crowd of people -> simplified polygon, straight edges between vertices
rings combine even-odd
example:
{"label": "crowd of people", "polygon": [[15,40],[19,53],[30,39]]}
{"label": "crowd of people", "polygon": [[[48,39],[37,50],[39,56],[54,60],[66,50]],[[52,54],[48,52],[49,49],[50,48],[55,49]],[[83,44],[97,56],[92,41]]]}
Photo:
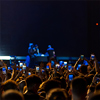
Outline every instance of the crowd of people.
{"label": "crowd of people", "polygon": [[98,62],[95,55],[93,54],[91,54],[90,59],[86,59],[84,55],[81,55],[74,65],[71,64],[71,63],[64,61],[57,62],[55,58],[50,58],[50,61],[45,65],[42,61],[39,66],[35,66],[35,68],[33,68],[25,67],[25,64],[21,65],[22,64],[17,65],[16,63],[9,68],[8,67],[1,59],[0,64],[0,100],[99,100],[100,98],[100,70]]}

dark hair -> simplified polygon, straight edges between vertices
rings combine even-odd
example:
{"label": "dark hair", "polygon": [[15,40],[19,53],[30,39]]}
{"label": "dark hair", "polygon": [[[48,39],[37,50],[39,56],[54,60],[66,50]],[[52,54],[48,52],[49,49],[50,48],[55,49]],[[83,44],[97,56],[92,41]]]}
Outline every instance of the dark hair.
{"label": "dark hair", "polygon": [[18,85],[15,81],[11,80],[8,80],[4,82],[1,86],[4,91],[11,89],[18,90]]}
{"label": "dark hair", "polygon": [[86,93],[87,89],[87,85],[86,80],[82,77],[77,77],[72,80],[72,85],[71,83],[72,87],[72,93],[76,95],[77,96],[81,96]]}
{"label": "dark hair", "polygon": [[34,74],[31,75],[26,78],[26,83],[28,90],[30,88],[35,84],[41,84],[42,82],[39,76],[38,76]]}
{"label": "dark hair", "polygon": [[2,95],[1,99],[4,100],[24,100],[24,96],[22,95],[23,94],[16,90],[8,90],[6,91],[2,94]]}
{"label": "dark hair", "polygon": [[43,88],[45,92],[48,92],[50,89],[57,88],[61,87],[61,82],[57,80],[51,79],[49,80],[48,80],[43,84]]}
{"label": "dark hair", "polygon": [[83,74],[87,74],[87,66],[83,64],[82,64],[80,68],[80,72]]}
{"label": "dark hair", "polygon": [[54,88],[56,89],[51,89],[49,92],[49,93],[46,97],[47,100],[67,100],[67,98],[68,98],[66,93],[64,89],[60,88]]}

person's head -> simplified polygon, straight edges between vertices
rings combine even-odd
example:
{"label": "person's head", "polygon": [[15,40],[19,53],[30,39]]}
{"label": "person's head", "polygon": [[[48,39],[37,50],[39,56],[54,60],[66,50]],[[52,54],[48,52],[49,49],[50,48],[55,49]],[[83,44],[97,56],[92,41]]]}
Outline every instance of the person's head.
{"label": "person's head", "polygon": [[87,93],[87,85],[86,80],[82,77],[77,77],[73,79],[71,85],[72,91],[72,95],[78,98],[83,98],[84,99]]}
{"label": "person's head", "polygon": [[9,90],[5,91],[2,95],[1,100],[24,100],[24,98],[23,94],[16,90]]}
{"label": "person's head", "polygon": [[90,95],[88,100],[100,100],[100,91],[96,91],[98,92],[93,93]]}
{"label": "person's head", "polygon": [[39,87],[42,82],[39,76],[38,76],[34,74],[31,75],[26,78],[26,83],[28,91],[29,90],[33,90],[31,91],[37,92],[37,91]]}
{"label": "person's head", "polygon": [[11,80],[9,80],[5,81],[2,85],[2,90],[5,91],[10,89],[17,90],[18,90],[18,85],[15,81]]}
{"label": "person's head", "polygon": [[35,44],[35,48],[38,48],[38,46],[39,45]]}
{"label": "person's head", "polygon": [[67,100],[68,96],[67,98],[66,90],[61,88],[54,88],[56,89],[51,89],[48,94],[47,96],[46,94],[46,99],[49,100]]}
{"label": "person's head", "polygon": [[61,88],[61,82],[57,80],[52,79],[45,81],[45,83],[43,84],[43,88],[46,93],[50,92],[48,91],[54,88]]}
{"label": "person's head", "polygon": [[33,43],[29,43],[29,47],[33,47],[35,45]]}
{"label": "person's head", "polygon": [[48,45],[48,48],[51,48],[51,45]]}
{"label": "person's head", "polygon": [[87,74],[87,66],[83,64],[82,64],[80,68],[80,72],[83,74]]}

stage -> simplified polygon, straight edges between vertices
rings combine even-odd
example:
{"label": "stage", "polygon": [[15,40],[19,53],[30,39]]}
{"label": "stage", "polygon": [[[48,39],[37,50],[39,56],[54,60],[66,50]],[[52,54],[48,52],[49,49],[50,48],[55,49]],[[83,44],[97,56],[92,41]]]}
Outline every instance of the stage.
{"label": "stage", "polygon": [[[26,61],[26,56],[17,56],[13,57],[15,56],[0,56],[1,61],[2,60],[9,65],[10,63],[11,65],[11,63],[15,58],[16,57],[16,62],[17,61]],[[65,61],[70,62],[74,65],[76,61],[77,61],[79,57],[67,57],[61,56],[57,56],[56,59],[57,62],[61,61]],[[48,56],[39,56],[35,57],[35,60],[34,61],[38,63],[43,62],[46,64],[48,61]],[[98,61],[98,62],[100,66],[100,61]],[[89,59],[89,57],[87,57],[85,58]]]}
{"label": "stage", "polygon": [[[78,57],[63,57],[60,56],[56,57],[56,59],[57,61],[62,60],[78,60]],[[3,60],[14,60],[15,58],[15,57],[9,56],[0,56],[0,59]],[[26,60],[26,56],[16,56],[16,61],[17,60]],[[46,58],[49,56],[38,56],[35,58],[40,58],[41,60],[39,61],[42,61],[42,58],[45,62],[46,61],[48,60]],[[45,58],[45,59],[44,60],[44,58]]]}

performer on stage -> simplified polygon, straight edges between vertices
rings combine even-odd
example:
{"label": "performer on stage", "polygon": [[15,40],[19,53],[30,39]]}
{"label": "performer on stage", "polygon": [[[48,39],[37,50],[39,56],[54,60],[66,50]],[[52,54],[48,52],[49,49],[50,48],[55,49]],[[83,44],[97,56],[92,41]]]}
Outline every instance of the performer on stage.
{"label": "performer on stage", "polygon": [[34,44],[33,43],[29,43],[28,52],[28,53],[30,56],[34,55],[35,49]]}
{"label": "performer on stage", "polygon": [[26,66],[32,68],[34,68],[34,56],[35,48],[33,43],[29,43],[28,51],[28,55],[26,57]]}
{"label": "performer on stage", "polygon": [[54,48],[51,47],[51,45],[48,45],[48,48],[46,53],[50,54],[49,55],[49,61],[50,59],[51,58],[53,58],[51,57],[55,58],[55,53]]}
{"label": "performer on stage", "polygon": [[39,49],[37,44],[35,44],[35,54],[39,54]]}

